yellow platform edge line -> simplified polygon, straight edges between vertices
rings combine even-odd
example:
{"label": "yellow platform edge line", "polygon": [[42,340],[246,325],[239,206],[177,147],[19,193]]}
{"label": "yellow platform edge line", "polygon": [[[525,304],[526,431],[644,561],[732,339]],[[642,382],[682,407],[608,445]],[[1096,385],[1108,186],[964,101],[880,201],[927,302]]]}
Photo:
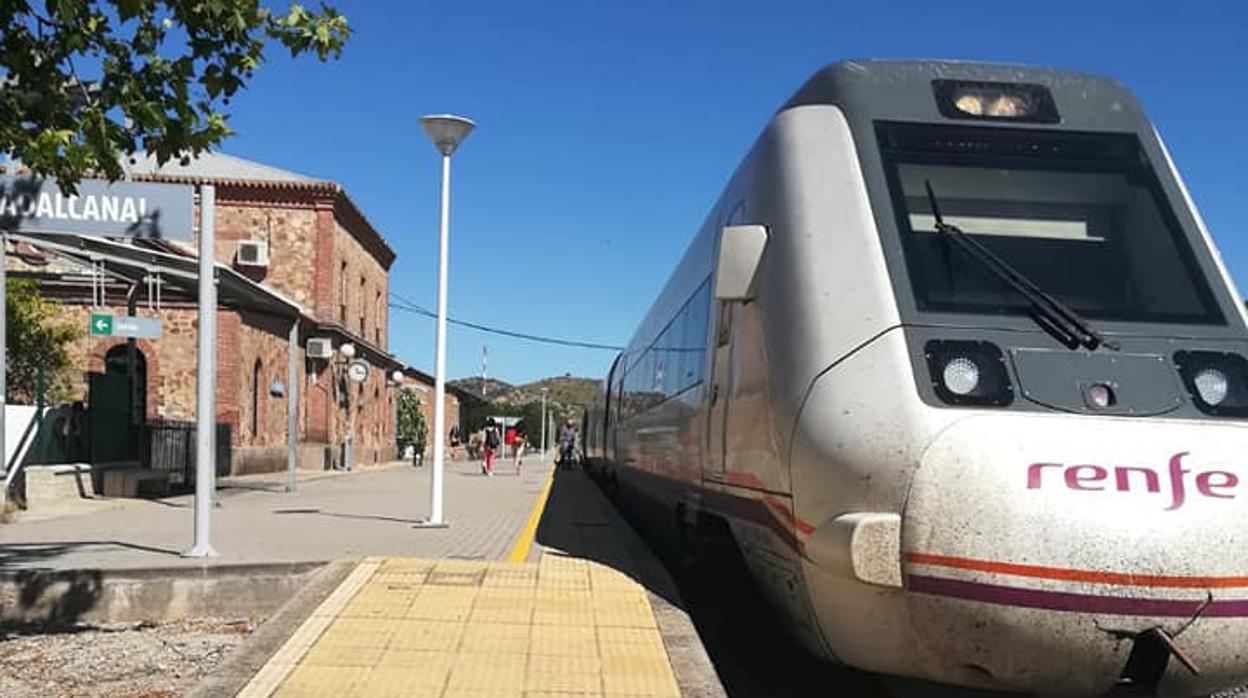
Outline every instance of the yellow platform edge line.
{"label": "yellow platform edge line", "polygon": [[553,479],[557,466],[552,465],[550,472],[525,525],[514,544],[507,558],[507,563],[515,565],[523,564],[527,559],[553,483]]}

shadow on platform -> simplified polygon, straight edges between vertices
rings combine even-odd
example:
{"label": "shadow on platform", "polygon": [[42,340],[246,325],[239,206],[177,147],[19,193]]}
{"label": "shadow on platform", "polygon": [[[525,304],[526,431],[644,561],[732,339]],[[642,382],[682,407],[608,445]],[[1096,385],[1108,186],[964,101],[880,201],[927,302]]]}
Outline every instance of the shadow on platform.
{"label": "shadow on platform", "polygon": [[536,533],[536,542],[546,548],[602,564],[628,575],[649,591],[675,606],[681,606],[680,598],[668,574],[647,546],[587,474],[582,469],[556,470],[548,500]]}
{"label": "shadow on platform", "polygon": [[370,520],[399,523],[409,525],[421,523],[424,519],[387,516],[383,515],[361,514],[344,513],[325,511],[315,508],[292,508],[288,509],[274,509],[271,513],[278,515],[310,515],[326,517],[359,520]]}

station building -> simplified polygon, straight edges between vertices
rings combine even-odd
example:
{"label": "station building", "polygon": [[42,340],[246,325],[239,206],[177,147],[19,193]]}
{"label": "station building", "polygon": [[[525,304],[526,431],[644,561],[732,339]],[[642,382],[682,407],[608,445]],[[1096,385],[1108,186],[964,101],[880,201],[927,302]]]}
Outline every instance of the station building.
{"label": "station building", "polygon": [[[432,425],[432,379],[388,353],[388,276],[396,254],[340,185],[223,154],[206,154],[187,163],[132,162],[131,180],[215,186],[215,251],[218,288],[216,394],[219,475],[274,471],[286,468],[288,374],[292,357],[297,368],[299,466],[306,469],[344,467],[344,441],[353,441],[351,466],[394,459],[397,391],[403,384],[417,389]],[[195,417],[197,317],[194,277],[198,232],[194,243],[154,240],[111,241],[76,236],[12,237],[6,250],[10,276],[36,279],[44,296],[59,301],[59,313],[85,332],[70,352],[77,366],[70,396],[85,403],[91,444],[83,459],[95,463],[147,461],[160,458],[178,432],[192,430]],[[88,334],[91,316],[96,313],[160,318],[163,331],[158,339],[126,339]],[[344,344],[370,366],[366,379],[357,383],[346,378]],[[445,430],[458,424],[458,398],[448,391]],[[195,225],[201,220],[197,197]]]}

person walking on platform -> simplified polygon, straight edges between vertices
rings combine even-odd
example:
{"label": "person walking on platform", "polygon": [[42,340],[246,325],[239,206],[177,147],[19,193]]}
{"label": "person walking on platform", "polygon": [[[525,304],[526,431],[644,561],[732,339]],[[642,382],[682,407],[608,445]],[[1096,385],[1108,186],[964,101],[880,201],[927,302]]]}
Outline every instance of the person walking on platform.
{"label": "person walking on platform", "polygon": [[520,422],[515,425],[513,446],[514,450],[514,466],[516,475],[520,475],[523,462],[523,455],[525,447],[527,443],[527,434],[523,422]]}
{"label": "person walking on platform", "polygon": [[497,426],[494,419],[488,420],[483,441],[483,460],[482,471],[485,476],[493,476],[495,454],[501,442]]}
{"label": "person walking on platform", "polygon": [[565,423],[561,428],[558,437],[560,460],[560,466],[565,469],[571,469],[575,453],[576,431],[573,425],[574,423],[572,419],[567,419]]}

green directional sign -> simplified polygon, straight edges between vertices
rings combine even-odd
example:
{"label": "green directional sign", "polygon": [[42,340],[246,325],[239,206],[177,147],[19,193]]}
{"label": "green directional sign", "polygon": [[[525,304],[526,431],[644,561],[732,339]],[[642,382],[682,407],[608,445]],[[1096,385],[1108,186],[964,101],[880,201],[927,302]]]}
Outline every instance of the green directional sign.
{"label": "green directional sign", "polygon": [[131,316],[117,316],[95,313],[90,316],[89,329],[91,335],[100,336],[110,336],[145,339],[160,339],[162,332],[162,321],[158,318],[151,318]]}
{"label": "green directional sign", "polygon": [[104,314],[93,314],[90,316],[89,329],[91,335],[106,336],[111,336],[113,332],[113,316]]}

